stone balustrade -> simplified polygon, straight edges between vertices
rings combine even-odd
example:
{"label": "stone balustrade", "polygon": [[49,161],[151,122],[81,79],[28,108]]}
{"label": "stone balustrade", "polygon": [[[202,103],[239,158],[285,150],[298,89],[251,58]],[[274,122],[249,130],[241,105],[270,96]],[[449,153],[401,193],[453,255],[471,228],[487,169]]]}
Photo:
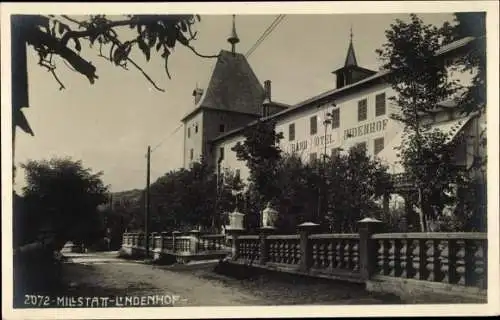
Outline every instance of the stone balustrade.
{"label": "stone balustrade", "polygon": [[[374,291],[391,292],[398,294],[402,291],[447,294],[470,297],[482,301],[486,298],[487,280],[487,233],[380,233],[383,224],[373,219],[363,219],[359,225],[359,233],[349,234],[313,234],[311,228],[301,228],[299,234],[287,235],[274,235],[270,228],[258,235],[242,235],[237,232],[231,234],[232,254],[231,263],[250,265],[254,267],[366,284],[368,290]],[[303,226],[315,226],[307,223]]]}
{"label": "stone balustrade", "polygon": [[376,234],[371,237],[376,243],[376,260],[375,274],[377,275],[425,281],[486,289],[487,285],[486,269],[487,265],[487,235],[483,233],[394,233],[390,234]]}
{"label": "stone balustrade", "polygon": [[[243,235],[241,230],[230,231],[228,235],[202,235],[195,230],[183,235],[179,232],[155,234],[150,235],[150,250],[156,254],[167,254],[183,258],[182,262],[197,257],[230,257],[230,263],[250,265],[254,267],[366,284],[367,290],[404,294],[411,292],[450,294],[469,297],[482,301],[486,299],[487,285],[487,233],[382,233],[383,223],[373,219],[365,219],[359,222],[359,232],[351,234],[313,234],[315,224],[307,223],[301,225],[298,234],[286,235],[275,235],[273,229],[266,228],[258,235]],[[145,236],[141,233],[124,233],[122,249],[130,251],[145,251]]]}
{"label": "stone balustrade", "polygon": [[[221,234],[213,235],[200,235],[199,232],[192,231],[187,234],[183,234],[179,232],[165,233],[167,232],[157,233],[152,233],[149,237],[149,247],[150,253],[155,260],[159,259],[163,256],[169,255],[183,258],[177,262],[188,262],[191,260],[196,260],[222,258],[228,254],[231,248],[230,246],[226,245],[226,236]],[[141,233],[124,233],[122,239],[122,250],[124,254],[132,256],[139,255],[141,256],[145,254],[145,244],[146,242],[145,235]]]}

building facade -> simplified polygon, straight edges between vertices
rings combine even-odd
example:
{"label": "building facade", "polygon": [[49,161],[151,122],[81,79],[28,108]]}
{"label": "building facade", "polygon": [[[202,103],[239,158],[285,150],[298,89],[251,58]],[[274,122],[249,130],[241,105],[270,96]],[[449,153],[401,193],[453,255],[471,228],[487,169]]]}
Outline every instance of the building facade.
{"label": "building facade", "polygon": [[[364,145],[368,155],[379,158],[388,166],[391,173],[396,174],[404,172],[394,149],[400,146],[403,132],[403,125],[390,117],[399,111],[388,99],[396,94],[384,79],[387,71],[374,71],[359,66],[356,58],[352,37],[348,47],[344,66],[333,72],[335,79],[332,83],[337,85],[333,89],[291,106],[272,101],[270,80],[262,87],[244,56],[234,52],[234,38],[237,38],[233,23],[233,35],[228,40],[232,45],[232,52],[222,51],[207,89],[215,94],[211,96],[205,92],[194,111],[184,118],[185,132],[184,165],[188,166],[189,162],[202,156],[216,166],[219,172],[226,169],[238,172],[244,181],[250,175],[245,163],[237,160],[235,152],[231,150],[237,143],[244,141],[243,130],[260,120],[265,121],[272,120],[276,122],[276,131],[284,134],[279,146],[286,153],[300,155],[303,161],[310,161],[335,152],[346,152],[354,145]],[[485,115],[480,116],[472,115],[465,117],[459,113],[453,101],[446,101],[435,107],[435,112],[426,116],[423,121],[432,124],[432,127],[455,134],[466,131],[466,142],[457,151],[457,164],[469,167],[472,163],[475,155],[486,152],[478,146],[480,128],[485,125]],[[474,43],[474,38],[465,38],[443,47],[438,53],[444,59],[453,59],[466,53]],[[466,87],[470,84],[473,74],[450,70],[451,76]],[[193,126],[198,125],[198,136],[192,137]],[[226,70],[232,63],[236,67]],[[238,75],[231,74],[234,70]]]}

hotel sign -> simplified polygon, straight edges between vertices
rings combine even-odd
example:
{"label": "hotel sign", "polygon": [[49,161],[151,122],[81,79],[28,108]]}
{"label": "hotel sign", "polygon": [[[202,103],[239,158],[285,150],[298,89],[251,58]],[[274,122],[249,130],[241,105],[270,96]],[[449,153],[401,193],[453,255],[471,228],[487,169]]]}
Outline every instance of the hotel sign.
{"label": "hotel sign", "polygon": [[347,140],[349,138],[360,137],[365,135],[374,133],[382,131],[386,128],[388,120],[384,118],[384,120],[375,121],[370,123],[365,124],[360,126],[344,130],[344,140]]}
{"label": "hotel sign", "polygon": [[327,135],[318,135],[305,140],[301,140],[288,144],[290,152],[294,153],[295,152],[299,152],[307,149],[312,146],[314,147],[325,146],[335,143],[335,135],[329,134],[325,134]]}

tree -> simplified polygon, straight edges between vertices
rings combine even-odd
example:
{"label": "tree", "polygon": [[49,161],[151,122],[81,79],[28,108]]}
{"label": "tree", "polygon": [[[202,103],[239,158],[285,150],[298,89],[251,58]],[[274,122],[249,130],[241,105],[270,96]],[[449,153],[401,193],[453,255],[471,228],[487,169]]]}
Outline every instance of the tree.
{"label": "tree", "polygon": [[407,170],[405,172],[411,180],[419,181],[427,187],[422,188],[423,210],[425,214],[425,219],[429,221],[434,221],[441,218],[445,207],[452,206],[461,200],[457,195],[456,191],[457,187],[464,188],[469,182],[469,180],[466,168],[455,164],[456,151],[459,145],[465,142],[465,135],[461,132],[457,137],[451,138],[454,132],[443,132],[439,130],[433,130],[422,135],[418,145],[416,139],[411,139],[405,147],[400,149],[400,153],[403,165]]}
{"label": "tree", "polygon": [[277,172],[278,164],[281,158],[281,150],[279,146],[279,142],[283,137],[282,133],[275,133],[275,127],[276,123],[271,121],[259,121],[257,123],[247,128],[243,134],[245,138],[244,143],[238,142],[231,150],[235,152],[238,160],[245,162],[250,171],[249,184],[247,194],[248,211],[246,214],[248,227],[253,228],[258,227],[260,211],[264,208],[265,203],[276,201],[279,196],[279,190],[276,183],[277,179]]}
{"label": "tree", "polygon": [[[423,145],[430,126],[423,124],[424,117],[434,110],[438,103],[450,98],[460,87],[458,83],[449,78],[447,61],[436,54],[446,40],[450,26],[447,22],[441,27],[426,25],[416,14],[411,14],[409,24],[401,20],[396,20],[385,33],[387,41],[382,48],[376,51],[383,62],[383,68],[389,71],[386,79],[398,96],[389,98],[399,107],[397,114],[390,115],[396,120],[401,121],[404,125],[405,135],[402,146],[413,145],[416,156],[421,161],[417,164],[408,160],[402,163],[426,167],[425,149]],[[428,211],[424,196],[426,185],[422,175],[413,175],[418,192],[418,200],[420,224],[422,232],[426,230],[425,215],[432,216]]]}
{"label": "tree", "polygon": [[102,172],[93,173],[90,168],[84,168],[81,161],[74,161],[69,158],[62,159],[54,158],[50,160],[30,161],[21,165],[26,171],[26,185],[23,189],[24,207],[24,212],[19,214],[26,214],[26,224],[16,229],[25,236],[24,243],[33,241],[44,230],[49,230],[54,234],[53,250],[59,251],[67,241],[91,243],[101,236],[102,228],[101,218],[98,214],[97,207],[107,201],[107,188],[101,180]]}
{"label": "tree", "polygon": [[[65,15],[58,16],[50,15],[12,15],[11,20],[12,37],[13,81],[13,131],[17,125],[26,132],[34,134],[20,108],[29,106],[28,97],[26,55],[26,45],[32,46],[39,56],[39,65],[47,69],[53,76],[59,85],[61,90],[66,88],[56,74],[58,58],[74,71],[84,76],[93,84],[98,77],[96,68],[89,59],[81,56],[82,40],[86,41],[91,48],[97,46],[100,57],[123,69],[128,70],[129,64],[138,70],[155,89],[164,92],[130,55],[134,48],[138,48],[142,53],[145,59],[149,61],[154,51],[158,52],[164,60],[165,71],[170,79],[168,60],[177,43],[189,48],[193,53],[201,57],[214,58],[218,55],[204,55],[197,52],[191,42],[196,39],[197,32],[193,31],[193,27],[200,19],[200,15],[129,15],[110,18],[105,15],[91,15],[82,19],[75,18]],[[129,28],[135,32],[131,39],[124,39],[119,35],[120,29]]]}
{"label": "tree", "polygon": [[216,215],[217,180],[213,168],[204,162],[199,163],[195,162],[189,170],[183,169],[171,171],[166,174],[153,183],[150,188],[151,196],[150,195],[152,209],[151,216],[151,225],[152,231],[159,232],[170,230],[190,230],[198,227],[211,228],[219,221]]}
{"label": "tree", "polygon": [[269,121],[260,121],[245,130],[243,134],[245,138],[243,143],[239,142],[231,149],[236,153],[237,159],[245,162],[250,171],[249,181],[255,185],[261,194],[264,201],[270,201],[277,196],[276,187],[274,183],[276,178],[277,166],[281,158],[281,150],[278,144],[283,137],[282,133],[277,134],[275,131],[275,122]]}
{"label": "tree", "polygon": [[330,230],[337,232],[354,232],[358,221],[364,217],[380,217],[380,208],[377,204],[376,200],[385,195],[391,189],[392,185],[390,177],[387,171],[387,167],[381,164],[378,160],[370,158],[362,146],[351,148],[347,154],[336,153],[329,158],[326,164],[326,172],[328,203],[328,212],[324,218],[323,223],[328,224]]}
{"label": "tree", "polygon": [[465,114],[469,114],[473,112],[484,112],[486,105],[486,12],[458,12],[454,14],[455,18],[455,25],[448,28],[448,36],[444,43],[447,43],[467,37],[473,37],[475,38],[472,50],[470,50],[459,58],[456,64],[461,66],[462,71],[475,73],[472,81],[472,85],[465,91],[460,102],[460,106]]}
{"label": "tree", "polygon": [[234,210],[239,210],[237,211],[245,210],[244,205],[245,205],[244,200],[243,193],[245,185],[239,174],[225,167],[223,174],[219,177],[216,204],[217,202],[216,211],[214,217],[214,221],[213,225],[220,228],[220,227],[224,228],[229,222],[229,218],[228,213]]}
{"label": "tree", "polygon": [[277,225],[280,230],[291,232],[295,232],[298,224],[309,221],[316,221],[317,216],[318,196],[319,188],[322,177],[319,174],[319,163],[317,162],[310,164],[303,163],[299,155],[295,154],[288,154],[283,156],[278,166],[277,183],[280,192],[278,206],[277,208],[279,213],[278,218]]}

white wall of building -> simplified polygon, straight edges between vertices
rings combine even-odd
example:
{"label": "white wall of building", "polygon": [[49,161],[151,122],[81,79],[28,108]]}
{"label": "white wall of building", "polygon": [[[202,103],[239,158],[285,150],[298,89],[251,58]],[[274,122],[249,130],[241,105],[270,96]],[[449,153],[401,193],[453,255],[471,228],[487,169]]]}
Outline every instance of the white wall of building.
{"label": "white wall of building", "polygon": [[[192,161],[199,161],[202,154],[203,138],[203,113],[199,112],[187,120],[184,124],[184,149],[183,162],[184,168],[188,168]],[[191,160],[191,150],[193,150],[193,157]]]}
{"label": "white wall of building", "polygon": [[220,157],[222,147],[224,150],[224,157],[220,164],[222,173],[226,168],[234,172],[239,170],[242,181],[246,183],[246,180],[249,176],[249,170],[246,165],[243,161],[238,161],[236,156],[236,152],[230,150],[239,142],[243,143],[245,139],[242,135],[238,135],[220,142],[215,145],[214,153],[215,157],[215,164]]}

